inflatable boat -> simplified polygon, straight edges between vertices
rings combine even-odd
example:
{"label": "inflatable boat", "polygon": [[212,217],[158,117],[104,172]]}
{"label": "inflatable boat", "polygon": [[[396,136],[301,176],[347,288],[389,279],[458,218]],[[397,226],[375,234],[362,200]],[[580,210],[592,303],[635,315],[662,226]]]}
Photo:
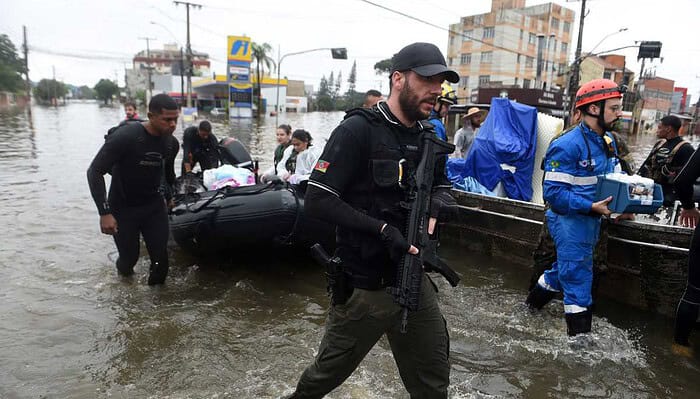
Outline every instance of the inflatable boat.
{"label": "inflatable boat", "polygon": [[[334,228],[327,223],[306,217],[303,210],[305,186],[298,186],[279,181],[265,184],[257,184],[234,187],[228,186],[213,190],[206,190],[199,175],[189,174],[178,178],[174,194],[175,206],[170,212],[170,230],[175,241],[185,250],[196,254],[239,251],[245,251],[255,248],[288,247],[307,248],[320,241],[325,246],[331,246],[334,238]],[[255,171],[256,167],[249,154],[240,142],[232,138],[225,138],[218,147],[222,163],[245,168]]]}

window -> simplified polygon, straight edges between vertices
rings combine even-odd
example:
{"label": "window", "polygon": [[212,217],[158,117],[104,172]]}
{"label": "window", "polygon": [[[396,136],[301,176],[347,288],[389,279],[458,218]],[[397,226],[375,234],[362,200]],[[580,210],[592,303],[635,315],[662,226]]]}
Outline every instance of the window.
{"label": "window", "polygon": [[517,54],[517,63],[519,64],[521,61],[521,54]]}
{"label": "window", "polygon": [[531,83],[530,79],[523,79],[523,88],[525,89],[529,89],[530,87],[530,81]]}
{"label": "window", "polygon": [[532,44],[532,45],[536,44],[537,36],[533,33],[529,33],[528,42],[528,44]]}
{"label": "window", "polygon": [[448,57],[447,62],[449,66],[453,66],[454,64],[454,58],[452,57]]}
{"label": "window", "polygon": [[463,54],[461,55],[460,64],[470,64],[471,62],[471,54]]}
{"label": "window", "polygon": [[490,81],[490,75],[480,75],[479,78],[479,85],[485,85],[489,83]]}
{"label": "window", "polygon": [[525,64],[526,68],[532,68],[534,63],[534,57],[527,56]]}
{"label": "window", "polygon": [[469,29],[471,30],[464,30],[463,33],[463,41],[468,41],[472,40],[473,36],[473,30]]}
{"label": "window", "polygon": [[455,38],[454,36],[450,36],[449,42],[450,46],[454,44],[454,38]]}
{"label": "window", "polygon": [[570,32],[571,28],[570,23],[567,21],[566,20],[563,24],[563,28],[564,32]]}
{"label": "window", "polygon": [[520,30],[520,37],[521,41],[523,38],[524,32],[521,28]]}
{"label": "window", "polygon": [[518,84],[518,79],[516,76],[514,79],[514,85],[517,86]]}
{"label": "window", "polygon": [[611,72],[607,71],[605,73],[604,71],[603,78],[606,79],[610,79],[611,77]]}
{"label": "window", "polygon": [[469,84],[469,76],[462,76],[460,77],[460,81],[459,83],[460,87],[464,88],[464,89],[468,88]]}
{"label": "window", "polygon": [[474,24],[475,26],[479,26],[482,25],[483,21],[483,15],[478,15],[474,16]]}
{"label": "window", "polygon": [[557,40],[555,39],[552,41],[554,42],[553,47],[553,51],[556,51],[557,47]]}
{"label": "window", "polygon": [[551,28],[555,30],[558,30],[559,28],[559,19],[555,18],[552,18],[551,21]]}
{"label": "window", "polygon": [[564,63],[559,63],[558,70],[557,72],[561,74],[568,72],[567,69],[567,65]]}
{"label": "window", "polygon": [[492,58],[493,52],[482,52],[481,55],[481,63],[488,64],[489,64],[492,62]]}
{"label": "window", "polygon": [[562,42],[561,45],[561,49],[562,53],[567,53],[568,49],[568,43]]}
{"label": "window", "polygon": [[493,38],[495,33],[495,28],[493,27],[487,27],[483,29],[483,37],[484,39]]}

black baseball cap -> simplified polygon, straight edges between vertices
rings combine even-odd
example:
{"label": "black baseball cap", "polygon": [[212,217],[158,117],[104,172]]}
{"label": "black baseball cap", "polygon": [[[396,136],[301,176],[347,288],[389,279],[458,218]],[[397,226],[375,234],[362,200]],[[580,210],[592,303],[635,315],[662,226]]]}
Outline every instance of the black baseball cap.
{"label": "black baseball cap", "polygon": [[445,58],[436,45],[429,43],[418,42],[409,45],[403,48],[392,57],[392,67],[391,72],[398,71],[405,71],[410,70],[424,77],[429,77],[441,74],[444,74],[446,80],[452,83],[457,83],[460,79],[458,73],[446,67]]}

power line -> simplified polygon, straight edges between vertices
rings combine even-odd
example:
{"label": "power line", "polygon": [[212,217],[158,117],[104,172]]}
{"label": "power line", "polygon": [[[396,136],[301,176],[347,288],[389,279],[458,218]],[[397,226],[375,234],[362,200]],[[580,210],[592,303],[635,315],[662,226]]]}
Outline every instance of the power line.
{"label": "power line", "polygon": [[427,25],[470,40],[476,42],[484,44],[496,49],[498,49],[513,53],[520,54],[517,50],[513,50],[505,47],[503,47],[474,38],[459,32],[454,31],[448,28],[443,27],[428,21],[410,15],[397,10],[393,9],[387,7],[373,2],[368,0],[358,0],[360,1],[385,10],[402,16],[410,19]]}

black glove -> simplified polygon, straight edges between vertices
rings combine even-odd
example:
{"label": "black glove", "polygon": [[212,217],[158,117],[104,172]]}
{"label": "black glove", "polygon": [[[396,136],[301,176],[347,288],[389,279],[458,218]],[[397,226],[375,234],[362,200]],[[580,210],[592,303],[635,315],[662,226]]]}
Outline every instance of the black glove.
{"label": "black glove", "polygon": [[430,217],[439,219],[437,221],[444,221],[457,216],[459,208],[455,200],[446,188],[434,192],[431,197],[430,213]]}
{"label": "black glove", "polygon": [[391,261],[397,264],[402,260],[403,256],[407,255],[410,246],[399,229],[386,223],[380,235],[385,248],[388,250]]}

